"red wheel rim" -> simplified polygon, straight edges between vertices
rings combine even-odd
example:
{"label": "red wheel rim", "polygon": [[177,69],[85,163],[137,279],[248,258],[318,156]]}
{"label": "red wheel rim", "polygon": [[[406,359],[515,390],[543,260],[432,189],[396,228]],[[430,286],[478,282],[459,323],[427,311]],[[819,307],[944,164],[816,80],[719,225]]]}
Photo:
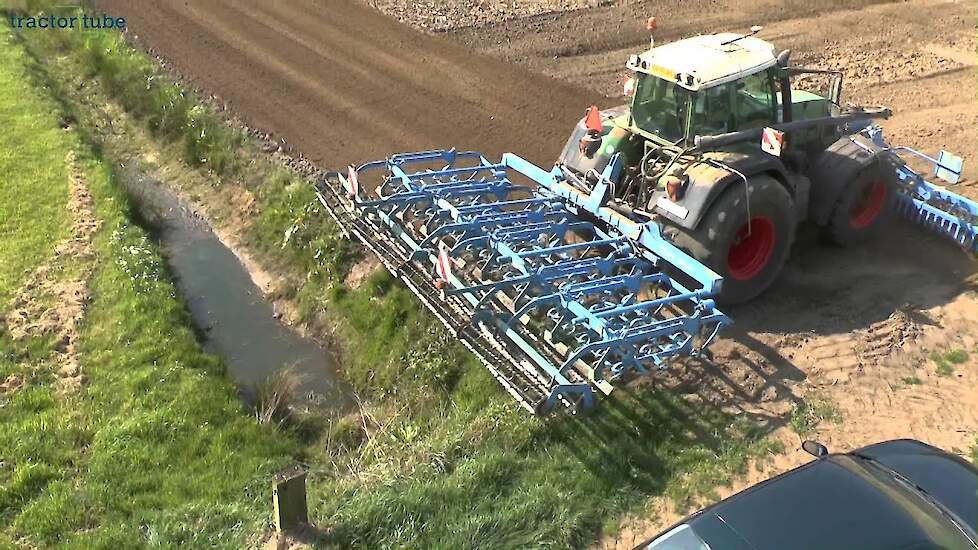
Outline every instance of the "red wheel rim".
{"label": "red wheel rim", "polygon": [[878,218],[884,207],[887,195],[887,185],[881,180],[877,180],[865,187],[850,209],[849,216],[850,227],[854,229],[863,229],[871,225]]}
{"label": "red wheel rim", "polygon": [[758,275],[767,265],[774,251],[776,240],[775,224],[770,218],[759,216],[752,219],[739,228],[733,242],[730,246],[727,257],[727,265],[729,276],[736,280],[748,280]]}

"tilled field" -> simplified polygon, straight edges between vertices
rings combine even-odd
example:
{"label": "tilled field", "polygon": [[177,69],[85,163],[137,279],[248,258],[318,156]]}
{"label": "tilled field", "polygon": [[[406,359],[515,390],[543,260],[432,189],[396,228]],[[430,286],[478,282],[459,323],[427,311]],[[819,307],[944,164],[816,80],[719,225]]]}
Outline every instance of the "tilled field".
{"label": "tilled field", "polygon": [[445,147],[480,150],[493,156],[512,149],[538,162],[552,162],[566,140],[566,123],[579,117],[582,106],[599,97],[595,92],[538,75],[505,62],[473,55],[465,48],[447,40],[412,31],[358,3],[335,0],[324,5],[307,2],[139,2],[112,0],[98,3],[107,12],[124,14],[139,42],[166,60],[173,69],[199,87],[214,94],[249,125],[267,130],[292,145],[320,166],[335,166],[387,156],[390,152]]}
{"label": "tilled field", "polygon": [[[966,179],[958,190],[977,197],[978,127],[975,70],[974,1],[911,0],[906,2],[844,1],[821,2],[731,1],[594,2],[484,3],[477,9],[433,23],[431,7],[411,13],[404,2],[373,2],[408,23],[448,32],[425,36],[357,3],[135,3],[113,0],[99,3],[128,18],[132,32],[179,73],[226,102],[246,123],[270,132],[326,168],[400,151],[449,146],[478,149],[494,155],[509,149],[545,165],[553,159],[571,127],[591,102],[613,105],[626,55],[647,46],[644,17],[658,16],[660,42],[699,32],[766,25],[760,36],[792,50],[797,64],[840,68],[846,72],[845,95],[853,102],[890,105],[897,114],[884,124],[891,141],[933,152],[944,147],[966,157]],[[716,347],[715,364],[693,364],[664,381],[696,400],[715,402],[766,423],[790,450],[719,496],[808,459],[795,450],[800,437],[786,427],[802,401],[832,403],[840,418],[814,425],[810,435],[841,451],[886,438],[915,437],[956,452],[966,453],[978,432],[978,288],[975,262],[945,241],[894,221],[875,241],[849,251],[822,245],[816,235],[803,231],[783,276],[771,291],[753,303],[730,312],[738,324]],[[607,545],[630,545],[677,518],[674,509],[653,501],[648,517],[628,519]],[[941,355],[963,349],[966,360],[940,370]]]}
{"label": "tilled field", "polygon": [[[478,27],[464,27],[453,30],[451,36],[477,50],[493,54],[563,80],[591,88],[610,96],[620,94],[624,63],[628,55],[647,47],[644,20],[649,15],[656,15],[661,29],[655,33],[659,43],[698,33],[745,29],[756,23],[765,27],[759,36],[793,52],[792,59],[796,65],[840,69],[846,74],[843,99],[858,104],[892,106],[895,116],[884,125],[892,142],[933,152],[945,147],[969,159],[978,159],[976,81],[975,1],[915,0],[908,2],[885,2],[866,0],[823,2],[771,2],[756,0],[745,2],[648,2],[541,16]],[[978,196],[978,162],[966,162],[965,194]]]}
{"label": "tilled field", "polygon": [[421,1],[399,0],[366,0],[367,4],[407,25],[433,32],[441,32],[466,27],[479,27],[487,21],[494,22],[517,20],[530,17],[622,3],[614,0],[523,0],[516,2],[500,2],[496,0],[480,0],[465,2],[459,2],[455,0],[425,0]]}

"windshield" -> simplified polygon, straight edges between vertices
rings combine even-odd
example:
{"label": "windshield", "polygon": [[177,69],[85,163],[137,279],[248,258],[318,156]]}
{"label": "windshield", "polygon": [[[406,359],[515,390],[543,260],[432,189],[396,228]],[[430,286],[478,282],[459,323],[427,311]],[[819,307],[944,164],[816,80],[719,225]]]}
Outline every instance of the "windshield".
{"label": "windshield", "polygon": [[928,542],[934,543],[931,548],[947,549],[974,548],[973,544],[967,537],[962,525],[935,500],[931,498],[916,485],[869,457],[854,455],[856,459],[847,456],[837,459],[862,466],[862,468],[849,468],[852,472],[858,475],[888,497],[892,503],[901,509],[912,524],[926,536]]}
{"label": "windshield", "polygon": [[637,82],[632,108],[633,121],[639,128],[673,142],[679,141],[687,135],[689,103],[693,94],[680,85],[646,74],[636,74]]}
{"label": "windshield", "polygon": [[684,524],[678,526],[654,540],[645,547],[645,550],[711,550],[709,545],[699,538],[688,525]]}

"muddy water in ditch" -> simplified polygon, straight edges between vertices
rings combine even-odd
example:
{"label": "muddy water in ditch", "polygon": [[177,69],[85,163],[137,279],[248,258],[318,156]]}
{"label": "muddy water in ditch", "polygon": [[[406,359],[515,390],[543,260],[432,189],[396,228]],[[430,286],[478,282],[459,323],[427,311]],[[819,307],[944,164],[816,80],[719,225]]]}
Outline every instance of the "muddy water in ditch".
{"label": "muddy water in ditch", "polygon": [[304,338],[278,321],[274,311],[237,257],[184,202],[158,182],[139,174],[130,174],[127,178],[127,192],[161,245],[180,292],[203,339],[205,349],[222,357],[229,375],[246,401],[253,401],[257,394],[257,386],[282,369],[287,369],[299,381],[295,398],[301,405],[336,410],[346,409],[351,403],[349,391],[337,377],[336,364],[330,353],[311,339]]}

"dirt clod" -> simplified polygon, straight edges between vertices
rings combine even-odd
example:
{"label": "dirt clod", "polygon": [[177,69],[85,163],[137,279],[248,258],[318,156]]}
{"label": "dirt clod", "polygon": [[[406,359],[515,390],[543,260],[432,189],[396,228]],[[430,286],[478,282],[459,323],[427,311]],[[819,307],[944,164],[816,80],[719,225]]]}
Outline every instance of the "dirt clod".
{"label": "dirt clod", "polygon": [[362,259],[354,264],[345,278],[344,283],[349,289],[358,289],[368,277],[378,269],[382,267],[380,261],[372,254],[366,254]]}
{"label": "dirt clod", "polygon": [[23,385],[23,378],[17,374],[10,374],[0,385],[0,395],[6,395],[14,392]]}

